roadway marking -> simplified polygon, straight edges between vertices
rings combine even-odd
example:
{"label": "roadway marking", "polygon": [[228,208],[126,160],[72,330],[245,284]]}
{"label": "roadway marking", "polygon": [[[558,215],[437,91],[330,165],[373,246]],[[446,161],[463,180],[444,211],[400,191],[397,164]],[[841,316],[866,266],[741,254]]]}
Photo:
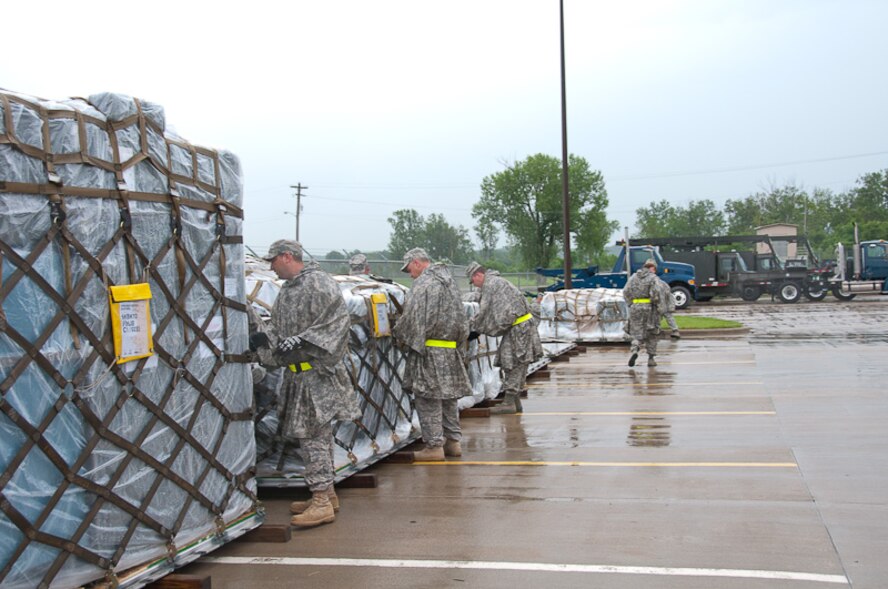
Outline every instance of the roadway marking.
{"label": "roadway marking", "polygon": [[722,386],[763,386],[764,382],[727,382],[705,383],[629,383],[611,384],[580,382],[559,382],[559,379],[555,378],[544,382],[536,383],[527,382],[527,388],[542,388],[563,386],[568,387],[618,388],[633,387],[667,387],[671,388],[686,387],[698,387],[705,386],[709,387]]}
{"label": "roadway marking", "polygon": [[[659,365],[669,364],[674,366],[679,365],[718,365],[741,364],[756,364],[756,360],[738,360],[736,361],[710,361],[688,362],[676,362],[668,361],[666,362],[660,361]],[[588,367],[621,367],[624,365],[621,359],[620,364],[612,363],[593,362],[578,364],[571,366],[565,366],[564,369],[572,367],[580,371]],[[562,370],[561,366],[551,369],[553,372]]]}
{"label": "roadway marking", "polygon": [[689,568],[567,564],[551,563],[448,560],[342,558],[264,557],[218,557],[206,556],[197,561],[201,563],[224,565],[254,565],[352,567],[483,570],[500,571],[521,571],[567,573],[614,574],[695,577],[707,577],[802,581],[849,585],[849,581],[845,575],[824,574],[786,571],[706,568]]}
{"label": "roadway marking", "polygon": [[793,462],[615,462],[579,461],[472,461],[466,460],[452,461],[417,461],[407,464],[426,466],[557,466],[580,467],[639,467],[662,468],[672,467],[687,468],[798,468],[797,464]]}
{"label": "roadway marking", "polygon": [[525,416],[766,416],[771,416],[776,415],[776,411],[621,411],[614,411],[612,412],[523,412],[518,415]]}

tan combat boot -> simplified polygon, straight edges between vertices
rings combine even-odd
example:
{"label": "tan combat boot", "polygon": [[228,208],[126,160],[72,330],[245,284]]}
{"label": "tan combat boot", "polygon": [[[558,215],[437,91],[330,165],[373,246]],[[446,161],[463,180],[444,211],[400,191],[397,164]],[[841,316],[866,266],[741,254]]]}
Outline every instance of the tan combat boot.
{"label": "tan combat boot", "polygon": [[[295,501],[290,504],[290,511],[294,514],[300,514],[307,510],[312,503],[311,499],[304,501]],[[335,492],[333,485],[331,485],[326,491],[335,512],[340,511],[340,506],[338,497]]]}
{"label": "tan combat boot", "polygon": [[445,457],[462,457],[461,445],[459,441],[457,440],[446,439],[443,448]]}
{"label": "tan combat boot", "polygon": [[445,455],[444,448],[439,446],[440,447],[426,447],[421,450],[414,452],[414,461],[421,462],[430,462],[445,461]]}
{"label": "tan combat boot", "polygon": [[648,366],[657,366],[657,363],[654,355],[649,355],[648,360]]}
{"label": "tan combat boot", "polygon": [[499,405],[490,408],[490,414],[493,415],[514,414],[522,412],[523,407],[517,394],[511,393],[507,393],[504,398],[503,402]]}
{"label": "tan combat boot", "polygon": [[313,493],[311,503],[307,509],[302,513],[291,518],[291,525],[299,527],[314,527],[322,524],[334,522],[335,518],[335,513],[327,491],[318,491]]}

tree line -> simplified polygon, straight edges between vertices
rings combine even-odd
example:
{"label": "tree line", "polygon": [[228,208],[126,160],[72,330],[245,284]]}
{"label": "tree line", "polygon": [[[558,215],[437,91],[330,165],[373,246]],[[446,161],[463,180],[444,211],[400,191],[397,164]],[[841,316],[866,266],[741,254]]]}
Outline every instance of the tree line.
{"label": "tree line", "polygon": [[777,223],[793,224],[799,227],[799,234],[807,237],[817,255],[822,258],[832,258],[837,243],[853,243],[854,224],[858,223],[861,239],[888,239],[888,169],[863,175],[850,190],[840,193],[818,188],[808,191],[793,185],[775,187],[740,199],[728,199],[720,210],[712,200],[691,201],[687,206],[675,206],[663,199],[636,210],[635,237],[687,237],[754,234],[756,227]]}
{"label": "tree line", "polygon": [[[474,233],[481,247],[475,250],[466,227],[451,225],[442,214],[421,215],[413,209],[397,209],[388,220],[392,230],[386,252],[390,259],[398,259],[411,247],[425,247],[434,259],[463,265],[474,258],[492,268],[515,271],[560,265],[563,246],[561,159],[543,154],[534,154],[521,161],[505,164],[503,170],[486,177],[481,182],[479,199],[473,207]],[[794,185],[780,186],[739,199],[728,199],[720,209],[711,199],[691,201],[686,205],[675,205],[663,199],[637,209],[634,237],[689,237],[752,234],[756,227],[776,223],[797,224],[800,234],[806,235],[819,256],[830,257],[837,242],[853,242],[853,224],[860,223],[861,239],[888,238],[888,169],[860,176],[854,188],[839,194],[819,188],[808,191]],[[569,160],[570,214],[573,258],[578,265],[595,263],[606,264],[611,258],[605,251],[620,223],[605,216],[609,200],[601,172],[592,169],[584,158],[571,154]],[[499,238],[504,235],[507,247],[499,248]]]}

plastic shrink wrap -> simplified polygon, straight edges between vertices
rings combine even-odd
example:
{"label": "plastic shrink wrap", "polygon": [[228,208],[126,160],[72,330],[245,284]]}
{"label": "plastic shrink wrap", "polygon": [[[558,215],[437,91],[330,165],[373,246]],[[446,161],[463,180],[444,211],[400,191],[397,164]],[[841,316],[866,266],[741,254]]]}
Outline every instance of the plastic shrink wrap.
{"label": "plastic shrink wrap", "polygon": [[[242,240],[242,182],[239,161],[231,153],[196,147],[167,131],[161,106],[111,93],[54,102],[0,90],[0,426],[0,588],[75,587],[100,578],[125,587],[142,584],[261,523],[252,469],[255,458],[250,371],[242,352],[248,348]],[[127,327],[129,308],[122,302],[116,349],[109,292],[125,284],[151,296],[136,327]],[[130,355],[126,337],[149,327],[152,351]]]}
{"label": "plastic shrink wrap", "polygon": [[[346,359],[363,417],[354,423],[338,423],[334,425],[334,466],[338,482],[420,438],[419,423],[410,394],[401,387],[405,358],[390,336],[380,332],[373,310],[374,304],[383,304],[389,320],[395,320],[409,290],[401,285],[355,276],[334,276],[340,286],[352,319],[349,355]],[[304,464],[297,449],[279,437],[276,407],[281,381],[281,370],[266,371],[258,367],[254,369],[256,376],[258,466],[257,475],[260,486],[304,486]],[[472,386],[472,392],[459,400],[459,408],[467,408],[498,395],[500,386],[499,368],[492,366],[498,339],[482,336],[468,347],[467,368]],[[265,262],[252,258],[247,261],[247,296],[260,316],[268,316],[280,284]],[[478,312],[478,302],[463,302],[467,317]],[[552,355],[568,348],[563,344],[549,345]],[[531,367],[532,372],[550,361],[546,357]],[[373,303],[382,296],[386,303]]]}
{"label": "plastic shrink wrap", "polygon": [[624,342],[624,332],[628,316],[628,308],[620,289],[595,288],[593,289],[571,289],[545,293],[539,303],[540,309],[539,333],[543,342]]}

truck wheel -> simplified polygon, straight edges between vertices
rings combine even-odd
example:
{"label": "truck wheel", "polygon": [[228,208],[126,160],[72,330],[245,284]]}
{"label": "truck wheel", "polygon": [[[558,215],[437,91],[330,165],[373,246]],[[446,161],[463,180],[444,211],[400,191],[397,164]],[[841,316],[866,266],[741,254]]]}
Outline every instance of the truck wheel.
{"label": "truck wheel", "polygon": [[806,298],[812,301],[819,301],[823,300],[826,296],[828,291],[822,287],[809,287],[805,294]]}
{"label": "truck wheel", "polygon": [[671,291],[675,304],[676,310],[687,308],[691,301],[691,296],[690,292],[686,287],[679,285],[671,286]]}
{"label": "truck wheel", "polygon": [[759,299],[762,293],[760,288],[756,286],[749,285],[742,287],[741,294],[741,298],[745,301],[751,302],[755,301]]}
{"label": "truck wheel", "polygon": [[784,303],[795,303],[799,301],[801,297],[801,289],[797,283],[793,282],[785,282],[780,285],[777,292],[777,296],[780,301]]}
{"label": "truck wheel", "polygon": [[855,298],[856,294],[843,293],[840,287],[834,287],[832,290],[832,294],[839,300],[845,302],[853,300]]}

